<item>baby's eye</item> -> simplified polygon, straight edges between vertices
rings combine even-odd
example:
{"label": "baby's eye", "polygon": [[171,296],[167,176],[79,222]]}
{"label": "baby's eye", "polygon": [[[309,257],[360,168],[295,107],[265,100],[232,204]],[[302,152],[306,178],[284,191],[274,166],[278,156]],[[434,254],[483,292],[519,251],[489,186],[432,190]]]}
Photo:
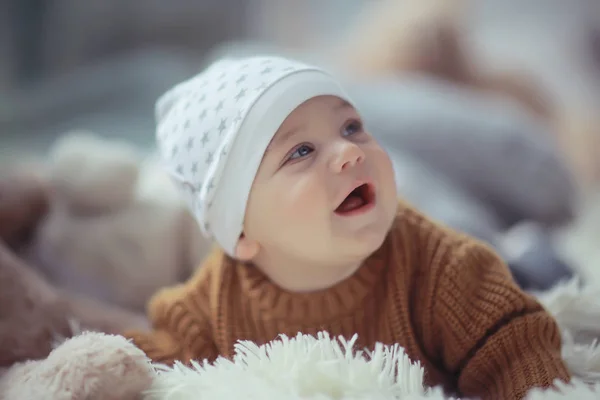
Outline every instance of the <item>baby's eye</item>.
{"label": "baby's eye", "polygon": [[346,136],[350,136],[363,131],[363,125],[361,121],[357,120],[353,120],[351,121],[347,122],[343,129],[343,135]]}
{"label": "baby's eye", "polygon": [[314,149],[312,147],[306,144],[302,144],[294,150],[292,154],[289,156],[288,160],[293,160],[299,158],[304,157],[311,153]]}

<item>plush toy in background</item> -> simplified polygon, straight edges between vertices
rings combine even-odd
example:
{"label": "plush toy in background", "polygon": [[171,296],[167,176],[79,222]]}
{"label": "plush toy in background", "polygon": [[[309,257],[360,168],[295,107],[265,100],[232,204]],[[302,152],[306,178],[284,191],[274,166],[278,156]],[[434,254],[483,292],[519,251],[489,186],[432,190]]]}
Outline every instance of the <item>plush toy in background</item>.
{"label": "plush toy in background", "polygon": [[106,139],[87,132],[72,132],[57,141],[51,151],[48,162],[48,184],[52,194],[48,213],[39,226],[30,247],[28,258],[51,282],[63,291],[80,297],[83,303],[93,301],[92,308],[99,314],[103,302],[133,312],[143,313],[148,300],[159,288],[176,284],[188,278],[211,246],[201,235],[199,229],[167,177],[152,158],[145,158],[138,149],[123,141]]}
{"label": "plush toy in background", "polygon": [[360,23],[353,25],[342,43],[338,43],[340,52],[334,55],[345,61],[351,61],[347,69],[363,76],[380,76],[395,75],[400,72],[418,72],[442,77],[456,82],[469,83],[471,79],[472,69],[465,51],[457,22],[463,10],[463,0],[410,0],[404,1],[384,0],[367,4],[358,15]]}
{"label": "plush toy in background", "polygon": [[536,116],[546,117],[551,114],[554,106],[550,98],[536,82],[535,77],[527,75],[522,71],[505,71],[501,73],[485,73],[477,68],[466,42],[464,18],[468,3],[462,0],[385,0],[367,4],[359,17],[361,23],[353,24],[342,43],[337,44],[338,51],[329,52],[334,56],[330,61],[351,75],[360,79],[368,79],[404,75],[429,75],[467,87],[510,97]]}
{"label": "plush toy in background", "polygon": [[20,165],[7,165],[0,183],[0,368],[5,368],[22,359],[34,359],[47,356],[51,341],[56,335],[67,336],[72,332],[59,297],[52,287],[33,269],[17,256],[15,252],[25,244],[27,238],[35,228],[47,207],[46,193],[42,180],[33,173],[33,169]]}
{"label": "plush toy in background", "polygon": [[0,296],[3,302],[0,318],[0,400],[42,399],[63,400],[141,400],[143,392],[149,388],[154,376],[154,370],[144,353],[123,337],[98,333],[83,333],[76,335],[75,325],[69,323],[62,304],[51,288],[32,276],[32,273],[2,252],[0,259]]}
{"label": "plush toy in background", "polygon": [[576,172],[582,187],[587,190],[596,191],[600,182],[600,148],[600,117],[596,109],[592,107],[583,107],[567,106],[562,108],[556,118],[558,127],[555,139],[560,145],[563,152],[572,169]]}
{"label": "plush toy in background", "polygon": [[37,227],[39,222],[48,210],[49,196],[48,189],[39,172],[39,165],[4,164],[0,168],[0,238],[13,249],[17,250],[26,245]]}
{"label": "plush toy in background", "polygon": [[49,353],[52,341],[59,337],[69,337],[72,332],[64,305],[53,287],[14,254],[0,239],[0,367],[7,367],[21,360],[45,358]]}
{"label": "plush toy in background", "polygon": [[[83,318],[91,309],[82,310],[78,301],[60,292],[37,271],[18,256],[16,250],[26,245],[25,240],[44,210],[41,180],[28,173],[23,173],[20,166],[12,165],[11,179],[1,180],[0,224],[0,400],[42,399],[67,400],[137,400],[150,384],[153,376],[153,370],[144,354],[124,338],[97,333],[84,334],[74,337],[78,332],[78,311]],[[136,320],[128,319],[127,325],[136,324]],[[15,248],[9,247],[4,240],[9,240]],[[114,325],[115,321],[107,320],[105,324]]]}
{"label": "plush toy in background", "polygon": [[142,400],[143,393],[149,389],[154,377],[154,369],[142,351],[121,336],[84,332],[59,344],[45,359],[22,362],[13,366],[0,377],[0,399],[5,400],[43,399],[60,400]]}

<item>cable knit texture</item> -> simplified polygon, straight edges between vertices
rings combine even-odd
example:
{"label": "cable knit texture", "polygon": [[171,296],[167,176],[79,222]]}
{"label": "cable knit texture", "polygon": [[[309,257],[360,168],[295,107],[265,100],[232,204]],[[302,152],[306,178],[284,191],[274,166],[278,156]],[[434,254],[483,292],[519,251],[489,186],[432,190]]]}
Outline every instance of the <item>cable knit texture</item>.
{"label": "cable knit texture", "polygon": [[445,385],[449,392],[464,396],[488,399],[521,399],[531,387],[549,387],[556,378],[569,381],[569,374],[561,358],[561,338],[555,321],[532,296],[523,293],[513,281],[507,268],[491,249],[479,242],[434,223],[409,206],[401,203],[395,222],[382,247],[366,260],[363,266],[351,277],[326,290],[308,293],[292,293],[279,288],[254,266],[234,261],[215,249],[193,279],[185,284],[160,291],[149,304],[149,315],[155,331],[126,333],[152,360],[169,364],[176,360],[187,362],[191,359],[214,359],[219,355],[230,357],[237,339],[250,340],[261,344],[277,338],[278,334],[294,335],[298,332],[313,334],[323,330],[350,338],[356,332],[359,336],[359,346],[370,348],[377,342],[402,345],[410,357],[424,366],[428,385]]}

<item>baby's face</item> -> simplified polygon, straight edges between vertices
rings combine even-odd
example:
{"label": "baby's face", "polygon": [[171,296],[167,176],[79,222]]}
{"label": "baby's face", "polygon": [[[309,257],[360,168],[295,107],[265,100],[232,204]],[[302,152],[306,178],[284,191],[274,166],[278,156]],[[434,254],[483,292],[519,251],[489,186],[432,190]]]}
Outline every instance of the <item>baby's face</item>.
{"label": "baby's face", "polygon": [[361,118],[353,107],[335,96],[320,96],[305,102],[289,115],[276,134],[266,152],[252,187],[247,209],[244,230],[246,236],[259,243],[262,249],[321,263],[346,259],[365,258],[381,245],[393,221],[398,206],[392,164],[387,154],[363,127]]}

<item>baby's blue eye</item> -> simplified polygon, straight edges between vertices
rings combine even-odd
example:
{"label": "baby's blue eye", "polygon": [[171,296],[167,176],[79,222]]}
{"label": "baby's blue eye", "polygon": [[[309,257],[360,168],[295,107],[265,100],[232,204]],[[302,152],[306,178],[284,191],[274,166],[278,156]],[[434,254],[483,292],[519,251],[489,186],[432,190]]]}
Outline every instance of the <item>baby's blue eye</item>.
{"label": "baby's blue eye", "polygon": [[353,120],[345,125],[343,129],[343,132],[344,136],[350,136],[363,131],[363,126],[361,122],[357,120]]}
{"label": "baby's blue eye", "polygon": [[289,159],[292,160],[300,157],[304,157],[311,153],[314,150],[308,145],[304,144],[300,146],[290,155]]}

